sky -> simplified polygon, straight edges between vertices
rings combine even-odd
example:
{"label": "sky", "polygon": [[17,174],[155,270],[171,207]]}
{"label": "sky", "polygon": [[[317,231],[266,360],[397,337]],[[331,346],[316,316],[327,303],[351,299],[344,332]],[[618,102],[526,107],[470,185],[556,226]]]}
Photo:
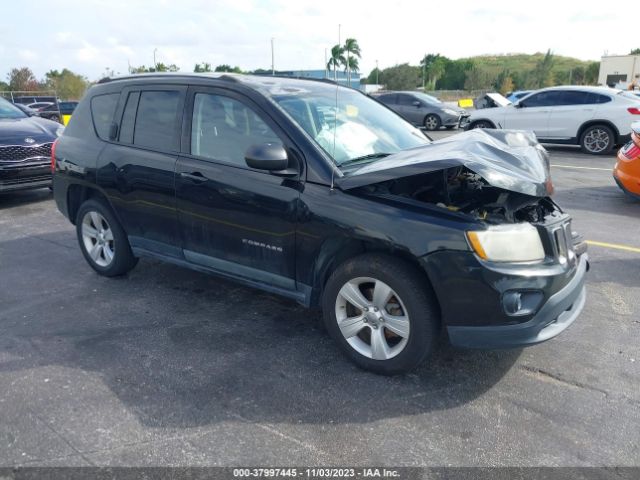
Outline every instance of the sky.
{"label": "sky", "polygon": [[633,48],[640,47],[640,40],[625,28],[629,8],[599,8],[593,0],[583,1],[539,0],[524,10],[519,1],[477,0],[436,1],[426,0],[347,1],[343,0],[49,0],[22,0],[4,4],[0,23],[0,80],[5,80],[11,67],[29,66],[40,79],[49,70],[67,68],[96,81],[108,70],[125,75],[129,66],[152,65],[154,60],[168,64],[175,63],[184,71],[193,71],[195,63],[229,64],[246,70],[271,67],[271,41],[273,37],[276,70],[324,69],[325,51],[338,42],[339,29],[342,42],[347,37],[357,38],[362,50],[361,71],[367,75],[377,64],[382,68],[405,62],[416,64],[425,53],[439,53],[454,59],[482,54],[533,53],[551,49],[555,54],[572,56],[585,60],[599,60],[603,54],[626,54]]}

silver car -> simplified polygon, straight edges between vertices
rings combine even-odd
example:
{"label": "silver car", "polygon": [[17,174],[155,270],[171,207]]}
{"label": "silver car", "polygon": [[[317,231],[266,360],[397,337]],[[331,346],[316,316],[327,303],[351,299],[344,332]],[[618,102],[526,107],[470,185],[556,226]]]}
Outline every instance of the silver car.
{"label": "silver car", "polygon": [[443,126],[449,129],[459,126],[461,120],[468,118],[468,113],[464,110],[457,107],[452,107],[445,104],[433,96],[421,92],[403,91],[397,92],[387,92],[374,97],[414,125],[425,128],[431,131],[440,129]]}

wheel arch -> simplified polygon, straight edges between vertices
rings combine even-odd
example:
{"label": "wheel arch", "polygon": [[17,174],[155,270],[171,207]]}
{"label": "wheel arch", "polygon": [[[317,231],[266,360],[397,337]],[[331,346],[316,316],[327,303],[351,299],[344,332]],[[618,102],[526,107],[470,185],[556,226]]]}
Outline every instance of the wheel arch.
{"label": "wheel arch", "polygon": [[583,123],[580,127],[577,134],[576,141],[579,146],[582,136],[586,129],[592,126],[598,125],[602,125],[607,127],[611,129],[614,135],[614,140],[615,144],[618,144],[620,137],[620,133],[617,127],[612,122],[608,120],[598,119],[592,119]]}
{"label": "wheel arch", "polygon": [[337,241],[333,239],[326,242],[317,258],[314,268],[312,289],[311,306],[319,306],[327,283],[332,273],[347,261],[364,254],[377,254],[399,259],[416,270],[427,286],[436,302],[440,314],[441,312],[440,302],[431,279],[416,257],[409,252],[373,241],[366,240],[344,239]]}
{"label": "wheel arch", "polygon": [[98,199],[104,202],[111,210],[120,222],[120,219],[116,211],[106,195],[95,186],[93,185],[73,184],[68,187],[67,194],[67,212],[71,223],[75,225],[77,213],[83,203],[92,198]]}
{"label": "wheel arch", "polygon": [[494,121],[487,118],[480,118],[471,121],[468,128],[469,130],[473,129],[475,124],[482,122],[485,122],[490,124],[494,129],[496,128],[496,124]]}

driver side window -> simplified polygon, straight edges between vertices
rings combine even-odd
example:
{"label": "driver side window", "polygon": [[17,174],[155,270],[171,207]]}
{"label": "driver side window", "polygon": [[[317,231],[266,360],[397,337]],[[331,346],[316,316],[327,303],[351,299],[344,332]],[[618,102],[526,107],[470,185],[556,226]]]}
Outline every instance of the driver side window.
{"label": "driver side window", "polygon": [[191,154],[197,156],[220,161],[247,168],[244,155],[250,146],[263,143],[271,143],[282,144],[279,138],[267,124],[250,108],[241,102],[232,98],[216,94],[196,93],[194,101],[193,114],[191,128]]}

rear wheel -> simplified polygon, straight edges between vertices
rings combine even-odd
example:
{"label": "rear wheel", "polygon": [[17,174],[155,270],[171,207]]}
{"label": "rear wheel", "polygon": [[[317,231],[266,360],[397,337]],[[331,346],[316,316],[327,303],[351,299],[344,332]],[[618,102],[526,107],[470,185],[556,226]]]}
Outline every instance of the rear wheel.
{"label": "rear wheel", "polygon": [[124,274],[131,270],[137,263],[138,259],[133,256],[127,237],[119,222],[108,206],[96,199],[89,199],[80,206],[76,218],[76,228],[79,245],[86,260],[95,271],[102,275],[110,277]]}
{"label": "rear wheel", "polygon": [[418,366],[434,347],[439,329],[439,318],[437,304],[429,286],[423,275],[412,266],[400,260],[383,255],[367,254],[347,261],[334,272],[327,283],[323,297],[323,309],[325,324],[330,334],[349,358],[361,367],[374,372],[388,375],[407,372]]}
{"label": "rear wheel", "polygon": [[425,117],[424,122],[424,128],[430,131],[438,130],[439,129],[441,125],[441,121],[440,117],[434,114],[430,114]]}
{"label": "rear wheel", "polygon": [[612,130],[608,127],[604,125],[593,125],[588,127],[587,127],[580,137],[580,145],[583,152],[591,154],[599,154],[603,155],[611,152],[614,146],[615,141],[615,137]]}

